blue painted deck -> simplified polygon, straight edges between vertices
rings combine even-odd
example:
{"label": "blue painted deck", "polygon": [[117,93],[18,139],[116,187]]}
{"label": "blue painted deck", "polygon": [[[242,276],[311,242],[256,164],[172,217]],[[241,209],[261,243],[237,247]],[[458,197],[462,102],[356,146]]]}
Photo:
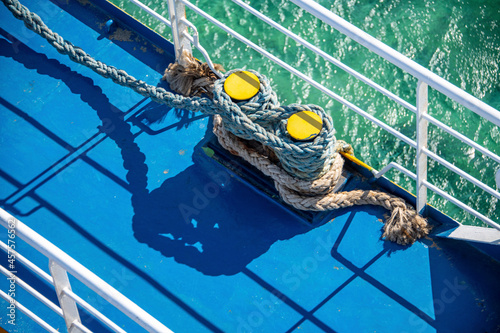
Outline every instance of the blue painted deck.
{"label": "blue painted deck", "polygon": [[[0,13],[0,205],[91,270],[176,332],[495,332],[500,326],[499,264],[466,243],[431,237],[406,248],[380,239],[384,210],[375,206],[334,211],[325,224],[311,225],[241,181],[205,154],[203,138],[210,135],[210,120],[205,116],[158,105],[106,79],[60,55],[41,38],[28,30],[2,6]],[[159,83],[163,70],[173,59],[171,52],[155,47],[121,23],[111,36],[103,36],[102,31],[108,17],[86,1],[65,3],[24,0],[25,5],[38,14],[54,30],[92,55],[152,84]],[[18,288],[17,299],[61,331],[65,331],[63,320]],[[1,301],[0,324],[10,332],[40,332],[39,328],[18,312],[16,327],[11,327],[4,312],[8,303]],[[84,298],[105,314],[120,322],[127,331],[137,332],[137,326],[93,295]],[[47,261],[20,241],[16,249],[48,270]],[[38,285],[56,303],[55,293],[19,266],[20,276]],[[83,321],[96,332],[106,332],[103,327],[83,315]],[[73,279],[73,289],[81,295],[88,295],[88,290]],[[160,115],[165,116],[165,121],[148,125],[145,119],[153,120]],[[367,186],[354,177],[349,186]],[[1,279],[0,286],[4,291],[8,281]],[[1,230],[0,237],[6,241],[6,230]],[[2,255],[1,264],[6,266],[6,256]]]}

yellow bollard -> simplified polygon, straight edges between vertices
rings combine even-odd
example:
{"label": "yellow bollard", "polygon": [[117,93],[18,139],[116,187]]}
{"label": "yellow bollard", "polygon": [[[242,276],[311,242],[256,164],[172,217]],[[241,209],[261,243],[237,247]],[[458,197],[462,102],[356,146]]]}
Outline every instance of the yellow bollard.
{"label": "yellow bollard", "polygon": [[240,71],[232,74],[228,76],[224,83],[224,89],[227,94],[234,100],[240,101],[247,100],[251,98],[257,94],[260,88],[260,82],[257,76],[251,72],[245,71]]}
{"label": "yellow bollard", "polygon": [[313,139],[319,134],[322,128],[323,124],[321,117],[315,113],[310,111],[301,111],[290,116],[287,123],[287,130],[290,135],[293,139],[301,141],[305,141]]}

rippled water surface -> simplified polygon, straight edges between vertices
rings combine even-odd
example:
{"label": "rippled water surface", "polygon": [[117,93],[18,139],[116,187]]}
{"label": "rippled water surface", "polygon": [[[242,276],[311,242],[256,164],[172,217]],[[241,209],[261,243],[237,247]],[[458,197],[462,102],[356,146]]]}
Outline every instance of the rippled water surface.
{"label": "rippled water surface", "polygon": [[[322,5],[415,61],[496,108],[500,110],[500,4],[498,0],[432,1],[340,0],[336,1],[319,1]],[[211,24],[188,9],[187,16],[198,28],[202,43],[214,61],[223,65],[226,69],[243,68],[255,69],[270,78],[282,104],[299,103],[317,104],[325,108],[333,118],[338,137],[352,143],[357,156],[376,169],[380,169],[394,160],[415,172],[414,154],[415,150],[341,105]],[[372,89],[270,27],[228,0],[201,0],[195,2],[200,8],[330,89],[411,138],[415,139],[415,115]],[[371,79],[415,105],[417,80],[305,12],[289,1],[275,0],[253,1],[247,2],[261,12]],[[429,113],[500,156],[500,133],[499,128],[446,98],[435,90],[429,89]],[[430,124],[429,127],[429,148],[471,174],[495,190],[494,174],[500,165]],[[429,180],[495,221],[500,221],[500,205],[495,198],[430,159],[429,164]],[[481,225],[480,221],[436,195],[430,195],[430,203],[466,224]],[[125,0],[114,0],[115,3],[160,33],[170,38],[169,28],[159,23]],[[396,171],[390,171],[387,176],[414,193],[415,183]],[[149,0],[143,2],[168,18],[166,0]]]}

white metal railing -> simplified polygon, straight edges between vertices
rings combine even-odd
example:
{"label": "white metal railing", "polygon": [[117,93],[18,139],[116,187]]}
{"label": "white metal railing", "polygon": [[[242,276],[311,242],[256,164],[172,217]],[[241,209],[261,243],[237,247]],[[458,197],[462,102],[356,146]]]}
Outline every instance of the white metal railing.
{"label": "white metal railing", "polygon": [[327,95],[341,103],[365,118],[369,120],[398,138],[416,149],[416,142],[368,113],[360,108],[324,86],[296,69],[272,54],[235,31],[216,19],[212,17],[205,12],[194,5],[186,1],[180,0],[188,7],[196,13],[205,18],[234,37],[247,45],[298,77],[310,84]]}
{"label": "white metal railing", "polygon": [[[123,333],[124,330],[73,292],[68,277],[68,273],[77,279],[113,306],[149,332],[172,332],[169,329],[115,289],[61,250],[27,226],[2,209],[0,209],[0,224],[8,230],[8,243],[0,242],[0,248],[8,254],[10,270],[0,265],[0,272],[8,278],[17,287],[21,287],[46,306],[64,319],[69,332],[91,332],[81,322],[77,304],[113,331]],[[15,268],[18,262],[22,264],[45,281],[54,287],[59,301],[59,306],[52,302],[17,276]],[[17,237],[21,239],[48,258],[50,275],[20,254],[15,250]],[[18,303],[10,294],[0,290],[0,296],[37,323],[48,332],[59,332],[22,304]]]}
{"label": "white metal railing", "polygon": [[500,127],[500,112],[437,75],[368,34],[312,0],[290,0],[294,3],[316,17],[370,50],[405,71],[469,109]]}
{"label": "white metal railing", "polygon": [[283,27],[279,24],[253,8],[241,0],[231,0],[235,3],[258,18],[294,40],[325,59],[339,68],[380,92],[404,107],[416,113],[416,108],[405,100],[356,71],[352,69],[325,52],[289,30]]}
{"label": "white metal railing", "polygon": [[159,21],[171,28],[172,26],[171,22],[165,18],[164,17],[148,7],[141,2],[137,0],[127,0],[131,3],[137,6],[148,13],[150,15],[154,17]]}
{"label": "white metal railing", "polygon": [[[409,110],[417,114],[417,142],[411,139],[368,113],[293,67],[232,29],[193,4],[186,0],[168,0],[181,4],[223,30],[229,34],[319,90],[416,149],[415,157],[417,169],[415,174],[393,161],[380,172],[374,170],[378,178],[391,168],[395,168],[416,180],[417,186],[417,210],[424,213],[424,209],[427,203],[427,190],[429,189],[473,215],[494,228],[500,230],[500,225],[427,181],[427,160],[429,156],[440,164],[479,187],[494,197],[500,198],[500,193],[431,151],[427,148],[428,122],[452,135],[500,164],[499,156],[431,116],[427,111],[428,107],[428,87],[435,89],[455,101],[496,125],[500,126],[500,112],[425,68],[356,27],[312,0],[290,0],[295,4],[329,25],[418,79],[417,89],[417,105],[415,106],[344,64],[253,8],[241,0],[231,0],[236,4],[261,20],[320,56]],[[500,186],[500,169],[496,175],[498,188]]]}

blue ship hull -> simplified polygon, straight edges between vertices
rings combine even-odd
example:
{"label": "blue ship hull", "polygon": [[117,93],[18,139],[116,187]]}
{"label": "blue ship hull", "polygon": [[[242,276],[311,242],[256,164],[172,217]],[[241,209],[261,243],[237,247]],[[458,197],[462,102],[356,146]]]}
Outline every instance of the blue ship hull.
{"label": "blue ship hull", "polygon": [[[0,161],[0,205],[88,268],[175,332],[495,332],[500,330],[500,263],[467,242],[436,237],[437,233],[456,226],[456,222],[429,207],[434,230],[431,236],[406,247],[381,239],[385,210],[378,207],[357,207],[319,214],[301,213],[280,202],[267,179],[240,160],[218,148],[211,132],[211,119],[203,115],[159,105],[105,79],[61,55],[12,16],[5,8],[0,8],[0,52]],[[95,57],[149,83],[167,86],[161,79],[164,69],[174,60],[172,44],[105,1],[42,2],[25,0],[23,4],[39,15],[54,30]],[[368,170],[350,161],[346,167],[350,176],[344,188],[375,188],[393,192],[412,202],[413,197],[388,181],[367,182]],[[139,331],[137,325],[91,293],[75,280],[72,289],[129,332]],[[54,326],[65,332],[64,320],[19,288],[16,298]],[[40,328],[19,312],[16,326],[9,324],[6,300],[0,304],[0,326],[10,332],[39,332]],[[19,276],[39,289],[57,305],[55,291],[20,265]],[[17,250],[49,271],[46,258],[19,240]],[[95,332],[108,331],[82,309],[82,322]],[[110,34],[105,33],[105,23],[112,18],[116,24]],[[8,267],[7,256],[1,256],[1,265]],[[8,233],[1,230],[0,236],[5,242]],[[9,289],[5,278],[0,287]]]}

